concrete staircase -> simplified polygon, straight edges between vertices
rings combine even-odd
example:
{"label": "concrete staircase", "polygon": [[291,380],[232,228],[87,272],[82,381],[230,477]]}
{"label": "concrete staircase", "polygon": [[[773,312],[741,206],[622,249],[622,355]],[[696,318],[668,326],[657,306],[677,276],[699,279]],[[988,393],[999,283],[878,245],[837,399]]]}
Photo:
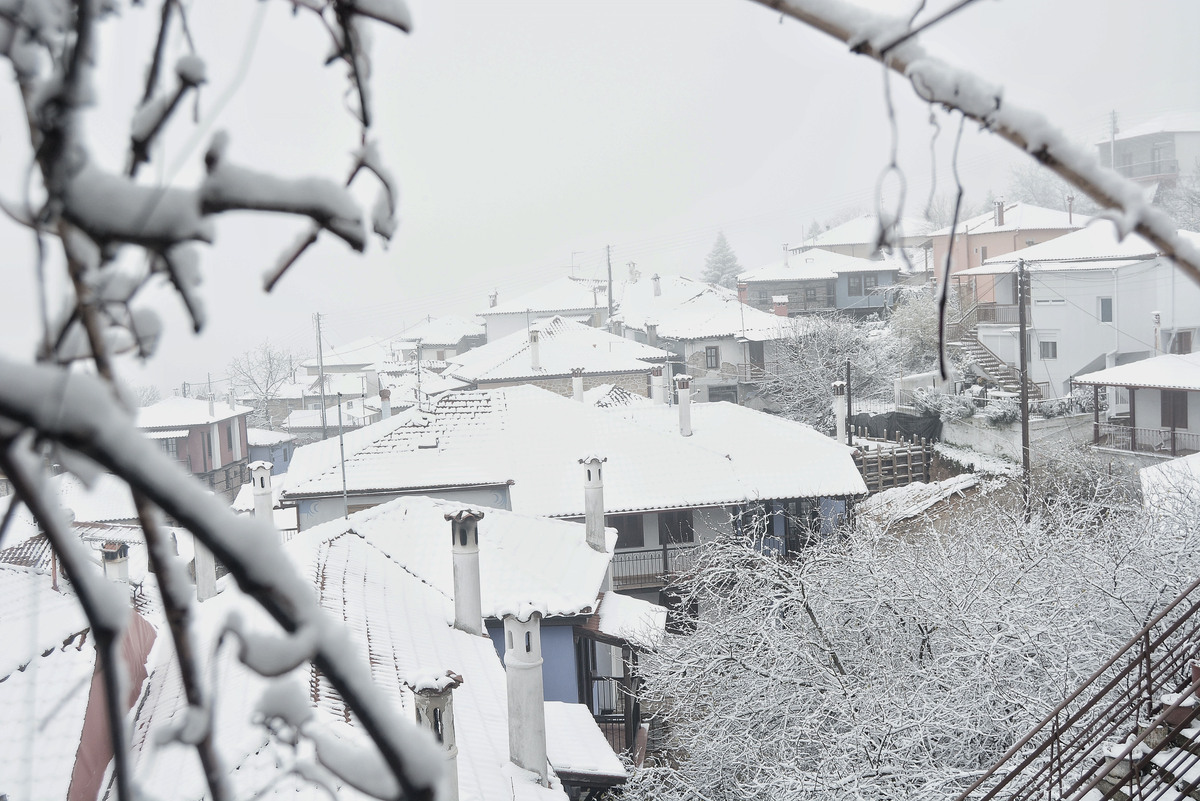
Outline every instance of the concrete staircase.
{"label": "concrete staircase", "polygon": [[[949,344],[960,349],[990,378],[1006,392],[1020,393],[1020,373],[1005,363],[976,338],[974,328],[962,332],[958,341]],[[1041,399],[1042,393],[1035,383],[1029,382],[1029,396],[1031,400]]]}

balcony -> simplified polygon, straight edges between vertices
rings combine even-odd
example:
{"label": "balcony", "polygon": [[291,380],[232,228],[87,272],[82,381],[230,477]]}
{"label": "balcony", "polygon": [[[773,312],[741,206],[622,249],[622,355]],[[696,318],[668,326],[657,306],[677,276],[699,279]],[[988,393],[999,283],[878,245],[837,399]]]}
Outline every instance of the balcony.
{"label": "balcony", "polygon": [[657,588],[664,586],[672,575],[690,568],[695,562],[694,543],[665,545],[658,548],[647,548],[616,551],[612,561],[612,581],[614,590]]}
{"label": "balcony", "polygon": [[1019,321],[1019,309],[1017,304],[980,303],[976,308],[976,319],[979,324],[998,324],[1017,325]]}
{"label": "balcony", "polygon": [[1200,452],[1200,432],[1175,429],[1136,427],[1114,423],[1094,423],[1094,445],[1131,452],[1154,454],[1162,456],[1177,456]]}
{"label": "balcony", "polygon": [[1179,164],[1177,159],[1159,159],[1132,164],[1120,164],[1116,166],[1117,171],[1126,177],[1133,179],[1151,179],[1177,175],[1179,171]]}

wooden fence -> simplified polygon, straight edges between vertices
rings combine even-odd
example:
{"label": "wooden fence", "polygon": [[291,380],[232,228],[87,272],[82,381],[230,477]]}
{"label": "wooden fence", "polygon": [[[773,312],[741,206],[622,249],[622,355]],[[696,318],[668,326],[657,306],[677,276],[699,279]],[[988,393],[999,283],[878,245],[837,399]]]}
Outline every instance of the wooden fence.
{"label": "wooden fence", "polygon": [[899,436],[894,440],[883,440],[867,439],[865,430],[855,431],[856,448],[854,459],[867,487],[868,492],[872,494],[895,487],[906,486],[915,482],[930,482],[933,453],[933,442],[923,438],[906,439]]}

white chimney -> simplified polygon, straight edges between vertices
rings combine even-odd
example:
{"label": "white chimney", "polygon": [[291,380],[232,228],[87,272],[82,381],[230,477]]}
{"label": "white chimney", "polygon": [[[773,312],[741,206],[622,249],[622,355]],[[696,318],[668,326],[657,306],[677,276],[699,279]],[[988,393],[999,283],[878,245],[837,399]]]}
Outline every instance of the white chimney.
{"label": "white chimney", "polygon": [[254,506],[254,516],[266,521],[270,525],[274,526],[273,511],[274,506],[271,479],[272,463],[260,460],[250,463],[248,467],[251,475],[252,491]]}
{"label": "white chimney", "polygon": [[498,303],[498,290],[489,294],[489,307],[492,308],[496,307]]}
{"label": "white chimney", "polygon": [[128,554],[129,549],[127,543],[108,541],[103,544],[101,550],[102,561],[105,577],[113,581],[128,583],[129,579]]}
{"label": "white chimney", "polygon": [[652,277],[653,296],[657,297],[661,296],[661,284],[659,275],[656,272]]}
{"label": "white chimney", "polygon": [[692,435],[690,416],[691,396],[690,384],[691,376],[684,374],[675,376],[677,391],[677,400],[679,408],[679,424],[681,436],[688,437]]}
{"label": "white chimney", "polygon": [[582,368],[572,368],[571,372],[572,378],[572,387],[573,399],[582,403],[584,400],[584,389],[583,372]]}
{"label": "white chimney", "polygon": [[646,330],[647,344],[653,347],[657,347],[658,341],[657,323],[646,322],[645,326]]}
{"label": "white chimney", "polygon": [[602,464],[607,458],[596,455],[588,455],[578,461],[585,467],[585,515],[586,541],[592,549],[602,553],[606,551],[605,540]]}
{"label": "white chimney", "polygon": [[445,751],[446,763],[444,793],[438,797],[446,801],[458,801],[457,747],[454,723],[452,698],[453,690],[462,684],[462,676],[446,670],[445,675],[406,679],[405,683],[413,693],[417,725],[430,731]]}
{"label": "white chimney", "polygon": [[1005,211],[1003,198],[994,202],[994,222],[997,227],[1001,227],[1005,224],[1004,219],[1004,215]]}
{"label": "white chimney", "polygon": [[197,539],[193,536],[194,546],[194,565],[197,600],[203,602],[217,595],[216,584],[216,568],[215,559],[211,551]]}
{"label": "white chimney", "polygon": [[540,334],[539,330],[532,327],[529,331],[529,347],[531,368],[534,370],[540,370],[540,353],[539,342]]}
{"label": "white chimney", "polygon": [[379,394],[381,401],[381,419],[388,419],[391,415],[391,402],[390,404],[391,391],[386,388],[379,389]]}
{"label": "white chimney", "polygon": [[483,511],[464,509],[457,512],[444,514],[444,518],[451,523],[452,539],[454,595],[455,612],[454,627],[470,634],[484,635],[481,599],[478,539],[478,521],[484,517]]}
{"label": "white chimney", "polygon": [[651,397],[652,401],[659,403],[665,402],[663,396],[663,376],[664,370],[661,365],[656,365],[651,369],[650,386]]}
{"label": "white chimney", "polygon": [[835,418],[836,436],[837,443],[846,443],[847,412],[845,400],[846,384],[844,381],[836,381],[832,383],[833,395],[833,410]]}
{"label": "white chimney", "polygon": [[504,660],[507,684],[510,760],[519,767],[537,774],[543,786],[547,783],[546,737],[540,632],[541,613],[534,611],[525,622],[513,615],[506,615],[503,620],[506,646]]}

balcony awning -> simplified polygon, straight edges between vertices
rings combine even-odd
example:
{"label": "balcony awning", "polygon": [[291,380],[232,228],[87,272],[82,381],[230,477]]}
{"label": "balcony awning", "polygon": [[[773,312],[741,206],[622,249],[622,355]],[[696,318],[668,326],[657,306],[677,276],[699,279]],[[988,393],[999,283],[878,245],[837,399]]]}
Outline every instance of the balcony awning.
{"label": "balcony awning", "polygon": [[144,431],[145,434],[148,438],[158,440],[169,439],[186,438],[189,434],[188,430],[183,429],[180,430]]}

